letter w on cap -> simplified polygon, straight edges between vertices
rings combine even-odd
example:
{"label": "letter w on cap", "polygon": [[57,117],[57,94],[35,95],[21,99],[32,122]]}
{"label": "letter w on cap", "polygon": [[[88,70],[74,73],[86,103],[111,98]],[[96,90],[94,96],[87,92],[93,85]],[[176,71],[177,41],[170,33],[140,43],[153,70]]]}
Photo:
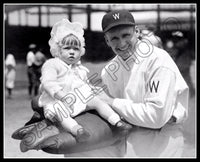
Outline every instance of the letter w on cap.
{"label": "letter w on cap", "polygon": [[119,13],[115,14],[114,13],[113,18],[116,19],[114,20],[119,19]]}

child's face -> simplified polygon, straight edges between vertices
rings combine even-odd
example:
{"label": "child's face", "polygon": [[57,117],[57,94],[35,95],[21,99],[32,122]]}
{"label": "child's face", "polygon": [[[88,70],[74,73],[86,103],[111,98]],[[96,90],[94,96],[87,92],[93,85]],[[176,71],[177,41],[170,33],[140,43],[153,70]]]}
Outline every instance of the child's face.
{"label": "child's face", "polygon": [[81,53],[80,48],[79,46],[65,45],[61,47],[60,58],[61,59],[66,63],[69,64],[73,64],[77,63],[80,59],[81,55],[79,54]]}

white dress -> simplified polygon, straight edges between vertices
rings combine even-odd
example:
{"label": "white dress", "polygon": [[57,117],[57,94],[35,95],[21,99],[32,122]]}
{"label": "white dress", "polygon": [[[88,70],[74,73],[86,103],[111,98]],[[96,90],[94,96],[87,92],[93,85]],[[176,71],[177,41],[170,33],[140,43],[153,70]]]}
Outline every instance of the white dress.
{"label": "white dress", "polygon": [[87,101],[92,97],[93,97],[92,90],[90,86],[87,82],[87,74],[89,71],[86,67],[82,66],[79,62],[75,67],[72,68],[71,65],[68,65],[64,62],[58,58],[54,58],[47,60],[44,64],[42,68],[41,86],[42,94],[39,100],[39,105],[44,107],[45,108],[50,108],[52,112],[54,112],[52,104],[53,105],[63,106],[62,102],[54,98],[54,94],[61,90],[62,90],[67,93],[66,98],[66,99],[71,100],[73,107],[72,109],[69,109],[71,116],[72,117],[73,117],[79,114],[85,110]]}
{"label": "white dress", "polygon": [[15,81],[16,73],[15,68],[16,64],[14,56],[12,54],[8,54],[6,58],[5,65],[6,65],[5,70],[5,77],[6,83],[5,81],[6,88],[8,88],[13,89],[15,85]]}

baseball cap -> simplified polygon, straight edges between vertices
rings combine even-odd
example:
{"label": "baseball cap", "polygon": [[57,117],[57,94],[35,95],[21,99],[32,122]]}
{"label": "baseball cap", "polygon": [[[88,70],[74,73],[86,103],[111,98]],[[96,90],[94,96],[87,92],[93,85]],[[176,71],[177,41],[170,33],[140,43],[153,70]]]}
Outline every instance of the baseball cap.
{"label": "baseball cap", "polygon": [[180,31],[174,31],[173,33],[172,31],[172,36],[181,38],[184,37],[183,33]]}
{"label": "baseball cap", "polygon": [[36,45],[34,44],[30,44],[29,47],[31,49],[36,48]]}
{"label": "baseball cap", "polygon": [[135,21],[134,18],[130,12],[126,10],[115,10],[110,12],[105,15],[104,16],[102,20],[102,28],[104,33],[111,29],[111,28],[121,25],[135,25]]}

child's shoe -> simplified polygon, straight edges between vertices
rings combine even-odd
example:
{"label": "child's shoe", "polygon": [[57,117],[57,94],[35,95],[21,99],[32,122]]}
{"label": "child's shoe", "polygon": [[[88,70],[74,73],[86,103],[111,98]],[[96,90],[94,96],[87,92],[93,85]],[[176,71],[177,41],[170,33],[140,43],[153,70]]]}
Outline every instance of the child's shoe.
{"label": "child's shoe", "polygon": [[122,121],[117,122],[115,126],[122,130],[130,130],[132,127],[133,126],[128,123],[121,120]]}
{"label": "child's shoe", "polygon": [[90,134],[83,128],[81,128],[77,130],[77,133],[76,138],[77,142],[83,142],[87,140],[90,136]]}
{"label": "child's shoe", "polygon": [[128,123],[121,120],[122,121],[120,121],[115,124],[115,129],[116,127],[115,132],[116,136],[117,134],[123,136],[127,135],[129,132],[133,127],[132,125]]}

